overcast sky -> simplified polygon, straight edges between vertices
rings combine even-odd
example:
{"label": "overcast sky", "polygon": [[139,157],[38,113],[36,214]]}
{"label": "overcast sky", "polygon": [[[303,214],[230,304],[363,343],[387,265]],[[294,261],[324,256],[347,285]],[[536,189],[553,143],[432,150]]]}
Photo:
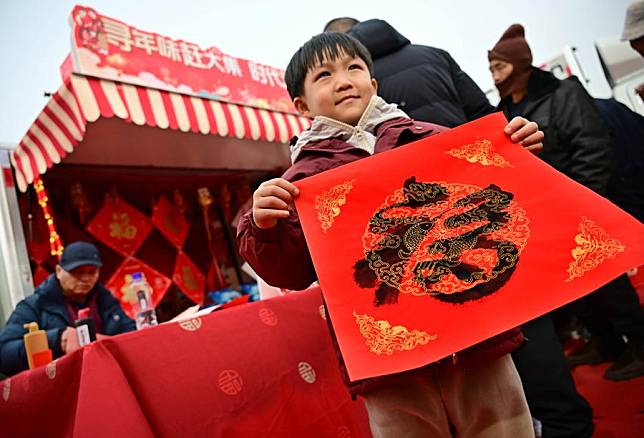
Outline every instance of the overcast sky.
{"label": "overcast sky", "polygon": [[[361,20],[376,18],[385,19],[414,43],[434,46],[448,50],[464,70],[485,90],[493,86],[487,68],[487,52],[510,24],[517,22],[524,25],[535,63],[554,57],[565,43],[575,46],[582,69],[590,81],[590,92],[599,98],[610,95],[593,44],[600,37],[619,36],[629,0],[400,0],[396,1],[332,0],[317,1],[295,0],[165,0],[143,1],[121,0],[87,0],[79,4],[92,7],[101,14],[116,18],[140,29],[195,43],[204,48],[214,46],[231,55],[285,68],[293,52],[311,36],[319,32],[329,19],[339,16],[351,16]],[[0,0],[0,53],[4,54],[0,74],[0,142],[18,143],[47,101],[42,92],[53,92],[61,85],[58,67],[70,49],[70,32],[68,18],[75,2],[67,0]]]}

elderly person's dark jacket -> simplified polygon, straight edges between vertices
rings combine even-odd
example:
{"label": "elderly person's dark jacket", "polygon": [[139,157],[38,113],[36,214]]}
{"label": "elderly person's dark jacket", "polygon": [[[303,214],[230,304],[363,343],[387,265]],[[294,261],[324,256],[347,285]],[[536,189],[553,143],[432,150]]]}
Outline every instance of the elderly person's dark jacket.
{"label": "elderly person's dark jacket", "polygon": [[[47,335],[48,343],[54,358],[61,357],[64,353],[61,348],[60,337],[65,328],[74,326],[74,321],[71,321],[58,279],[52,273],[46,280],[37,287],[33,294],[19,302],[9,318],[0,335],[0,371],[6,375],[12,375],[29,368],[24,346],[23,336],[27,332],[23,325],[30,322],[37,322],[40,329],[45,330]],[[133,320],[126,315],[120,307],[119,303],[105,287],[98,282],[90,294],[97,293],[96,302],[102,325],[101,335],[114,335],[133,330],[136,328]]]}
{"label": "elderly person's dark jacket", "polygon": [[370,52],[374,62],[374,72],[378,85],[378,95],[388,102],[395,103],[413,119],[451,127],[457,126],[494,112],[494,108],[481,90],[474,82],[459,66],[447,51],[437,48],[413,44],[384,20],[372,19],[357,24],[348,33],[363,43]]}

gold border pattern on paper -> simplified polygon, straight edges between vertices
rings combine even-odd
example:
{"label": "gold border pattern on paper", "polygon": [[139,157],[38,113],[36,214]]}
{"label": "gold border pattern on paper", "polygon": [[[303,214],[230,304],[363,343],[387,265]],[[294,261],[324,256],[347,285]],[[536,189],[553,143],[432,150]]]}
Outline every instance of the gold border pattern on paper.
{"label": "gold border pattern on paper", "polygon": [[340,215],[341,212],[340,207],[346,203],[346,196],[353,187],[353,183],[357,180],[355,179],[339,184],[323,192],[315,197],[315,208],[317,212],[321,227],[325,234],[331,227],[336,217]]}
{"label": "gold border pattern on paper", "polygon": [[417,346],[427,344],[428,342],[436,339],[438,335],[431,335],[423,331],[417,330],[410,330],[401,325],[392,326],[390,322],[385,320],[375,320],[375,318],[367,314],[362,315],[358,314],[354,311],[353,314],[355,318],[361,334],[365,338],[365,342],[371,352],[379,355],[383,354],[390,355],[397,351],[414,350]]}
{"label": "gold border pattern on paper", "polygon": [[567,271],[569,275],[566,281],[571,281],[575,278],[582,277],[585,273],[594,269],[607,259],[613,258],[619,253],[624,252],[626,247],[617,239],[611,238],[605,230],[590,219],[583,217],[578,227],[579,232],[574,239],[577,245],[571,252],[573,260],[569,265]]}
{"label": "gold border pattern on paper", "polygon": [[509,167],[513,167],[511,163],[498,153],[494,151],[492,141],[484,139],[485,140],[478,140],[471,144],[466,144],[456,148],[446,151],[446,154],[450,155],[456,158],[463,159],[471,163],[478,163],[484,166]]}

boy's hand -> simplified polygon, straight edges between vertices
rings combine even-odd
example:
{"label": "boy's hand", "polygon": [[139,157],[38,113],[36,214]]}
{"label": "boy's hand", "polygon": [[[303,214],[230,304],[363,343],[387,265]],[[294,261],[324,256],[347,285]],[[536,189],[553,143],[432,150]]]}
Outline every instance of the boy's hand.
{"label": "boy's hand", "polygon": [[528,121],[527,119],[518,116],[513,118],[504,128],[504,132],[510,136],[512,142],[521,144],[529,151],[535,154],[542,152],[543,146],[544,133],[538,129],[537,123]]}
{"label": "boy's hand", "polygon": [[294,198],[299,195],[299,191],[297,187],[288,181],[282,178],[276,178],[271,180],[263,182],[253,194],[253,202],[252,211],[253,219],[258,228],[265,229],[274,227],[279,219],[283,219],[289,217],[289,211],[288,206],[292,203]]}

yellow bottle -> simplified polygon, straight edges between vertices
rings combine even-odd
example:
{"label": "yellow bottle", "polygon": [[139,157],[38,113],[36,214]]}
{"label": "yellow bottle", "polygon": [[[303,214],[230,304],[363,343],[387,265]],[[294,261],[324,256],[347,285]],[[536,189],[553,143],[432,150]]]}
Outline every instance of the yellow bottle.
{"label": "yellow bottle", "polygon": [[28,329],[28,333],[24,335],[25,350],[27,357],[30,369],[43,365],[51,361],[52,357],[52,353],[49,348],[46,333],[44,330],[39,330],[38,323],[36,322],[32,322],[24,324],[24,328]]}

